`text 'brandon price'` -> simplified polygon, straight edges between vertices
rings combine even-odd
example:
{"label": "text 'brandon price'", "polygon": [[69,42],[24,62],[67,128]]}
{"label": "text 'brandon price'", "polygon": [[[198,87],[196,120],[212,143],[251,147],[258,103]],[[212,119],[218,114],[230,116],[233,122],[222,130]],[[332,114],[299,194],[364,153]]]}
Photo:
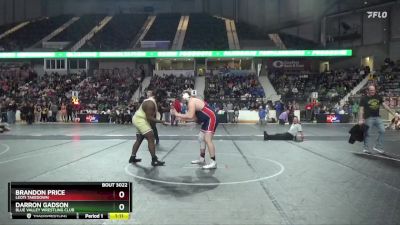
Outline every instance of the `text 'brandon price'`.
{"label": "text 'brandon price'", "polygon": [[15,190],[15,199],[18,200],[43,200],[50,199],[50,196],[64,196],[66,195],[65,190]]}

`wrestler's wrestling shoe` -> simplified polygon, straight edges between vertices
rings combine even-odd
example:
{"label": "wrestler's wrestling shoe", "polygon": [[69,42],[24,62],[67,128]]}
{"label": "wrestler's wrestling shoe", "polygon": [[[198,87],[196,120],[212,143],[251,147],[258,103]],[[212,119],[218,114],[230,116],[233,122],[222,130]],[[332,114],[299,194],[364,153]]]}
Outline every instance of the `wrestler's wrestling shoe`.
{"label": "wrestler's wrestling shoe", "polygon": [[191,161],[191,164],[205,164],[205,158],[200,157],[199,159]]}
{"label": "wrestler's wrestling shoe", "polygon": [[164,166],[165,164],[165,162],[163,161],[159,161],[156,155],[155,157],[153,157],[151,164],[153,167],[158,166]]}
{"label": "wrestler's wrestling shoe", "polygon": [[205,169],[216,169],[217,168],[217,164],[216,161],[212,160],[211,161],[209,164],[203,166],[202,168]]}
{"label": "wrestler's wrestling shoe", "polygon": [[141,159],[140,158],[136,158],[136,156],[131,156],[129,160],[129,163],[134,163],[141,162]]}

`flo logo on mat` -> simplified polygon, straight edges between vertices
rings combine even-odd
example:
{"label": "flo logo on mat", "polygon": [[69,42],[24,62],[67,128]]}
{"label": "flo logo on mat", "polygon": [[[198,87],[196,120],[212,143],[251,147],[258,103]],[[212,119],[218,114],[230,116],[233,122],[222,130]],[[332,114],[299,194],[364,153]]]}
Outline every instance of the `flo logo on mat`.
{"label": "flo logo on mat", "polygon": [[367,18],[378,18],[383,19],[387,18],[388,14],[387,11],[367,11],[367,16],[368,14]]}

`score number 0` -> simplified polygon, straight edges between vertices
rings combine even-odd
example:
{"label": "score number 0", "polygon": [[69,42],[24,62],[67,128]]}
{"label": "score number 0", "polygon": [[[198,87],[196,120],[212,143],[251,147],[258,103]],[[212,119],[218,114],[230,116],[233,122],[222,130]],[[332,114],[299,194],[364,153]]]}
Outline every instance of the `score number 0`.
{"label": "score number 0", "polygon": [[[125,196],[125,195],[124,191],[120,191],[118,195],[122,200]],[[124,204],[119,204],[119,210],[122,211],[124,210],[125,206]]]}

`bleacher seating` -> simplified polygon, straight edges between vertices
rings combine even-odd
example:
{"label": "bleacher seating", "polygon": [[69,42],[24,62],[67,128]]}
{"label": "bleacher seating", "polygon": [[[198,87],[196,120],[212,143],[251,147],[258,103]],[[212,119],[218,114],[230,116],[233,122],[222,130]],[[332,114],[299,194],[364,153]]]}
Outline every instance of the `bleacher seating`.
{"label": "bleacher seating", "polygon": [[94,28],[94,26],[98,25],[100,22],[105,16],[104,14],[92,14],[88,15],[85,15],[81,17],[81,18],[66,29],[60,33],[50,40],[50,41],[61,42],[70,42],[70,45],[65,48],[66,49],[74,44],[78,41],[85,35],[90,32],[90,30]]}
{"label": "bleacher seating", "polygon": [[158,14],[156,18],[156,19],[148,32],[144,38],[144,40],[149,41],[168,41],[172,44],[173,40],[175,36],[180,19],[181,15],[177,13],[173,13],[171,14]]}
{"label": "bleacher seating", "polygon": [[264,91],[256,75],[252,74],[246,75],[220,74],[218,75],[208,75],[206,78],[206,88],[204,92],[205,100],[214,102],[219,101],[233,101],[237,102],[242,100],[249,101],[256,101],[256,99],[265,97]]}
{"label": "bleacher seating", "polygon": [[185,90],[189,89],[194,89],[195,82],[195,78],[194,77],[190,77],[184,76],[183,75],[179,76],[164,74],[165,75],[161,76],[154,75],[151,80],[148,89],[157,89],[165,92],[166,93],[168,98],[175,98],[180,97],[181,93]]}
{"label": "bleacher seating", "polygon": [[37,102],[52,102],[58,104],[65,100],[67,95],[72,89],[82,81],[86,74],[77,74],[61,75],[56,73],[46,74],[42,76],[38,76],[34,70],[28,66],[25,66],[20,68],[4,69],[0,69],[0,76],[1,80],[0,97],[9,98],[15,100],[19,104],[25,101],[36,103]]}
{"label": "bleacher seating", "polygon": [[99,51],[120,50],[124,50],[129,48],[131,43],[143,25],[148,15],[142,14],[116,14],[112,19],[104,28],[85,44],[81,49],[85,51]]}
{"label": "bleacher seating", "polygon": [[94,76],[89,77],[83,81],[80,85],[75,87],[75,90],[79,91],[80,100],[83,108],[91,108],[97,109],[99,104],[106,105],[110,106],[110,109],[119,105],[123,104],[127,105],[132,97],[134,93],[139,86],[141,79],[140,73],[132,69],[126,68],[128,69],[115,69],[111,70],[103,69],[94,71]]}
{"label": "bleacher seating", "polygon": [[269,39],[268,34],[262,31],[256,27],[247,23],[243,22],[238,22],[234,25],[236,25],[236,28],[239,40],[262,40]]}
{"label": "bleacher seating", "polygon": [[0,28],[0,35],[12,28],[18,25],[18,23],[8,23],[10,24],[1,25]]}
{"label": "bleacher seating", "polygon": [[337,102],[341,99],[359,83],[365,76],[366,72],[360,74],[360,70],[356,69],[346,69],[348,70],[332,71],[321,73],[300,72],[286,73],[280,71],[272,72],[268,75],[275,89],[282,97],[284,101],[292,101],[305,102],[310,96],[312,92],[318,92],[318,94],[320,101],[326,101]]}
{"label": "bleacher seating", "polygon": [[206,14],[191,14],[189,20],[188,28],[186,34],[183,49],[190,50],[225,50],[229,49],[228,41],[227,36],[225,24],[224,20],[216,18]]}
{"label": "bleacher seating", "polygon": [[293,35],[285,33],[279,33],[280,38],[287,48],[288,49],[322,49],[322,45],[321,47],[318,43],[312,42],[314,41],[309,40]]}
{"label": "bleacher seating", "polygon": [[45,37],[53,31],[69,20],[72,17],[68,15],[62,15],[57,17],[47,18],[42,18],[31,22],[27,25],[16,31],[0,41],[0,46],[3,46],[4,49],[8,51],[21,51],[31,46]]}

